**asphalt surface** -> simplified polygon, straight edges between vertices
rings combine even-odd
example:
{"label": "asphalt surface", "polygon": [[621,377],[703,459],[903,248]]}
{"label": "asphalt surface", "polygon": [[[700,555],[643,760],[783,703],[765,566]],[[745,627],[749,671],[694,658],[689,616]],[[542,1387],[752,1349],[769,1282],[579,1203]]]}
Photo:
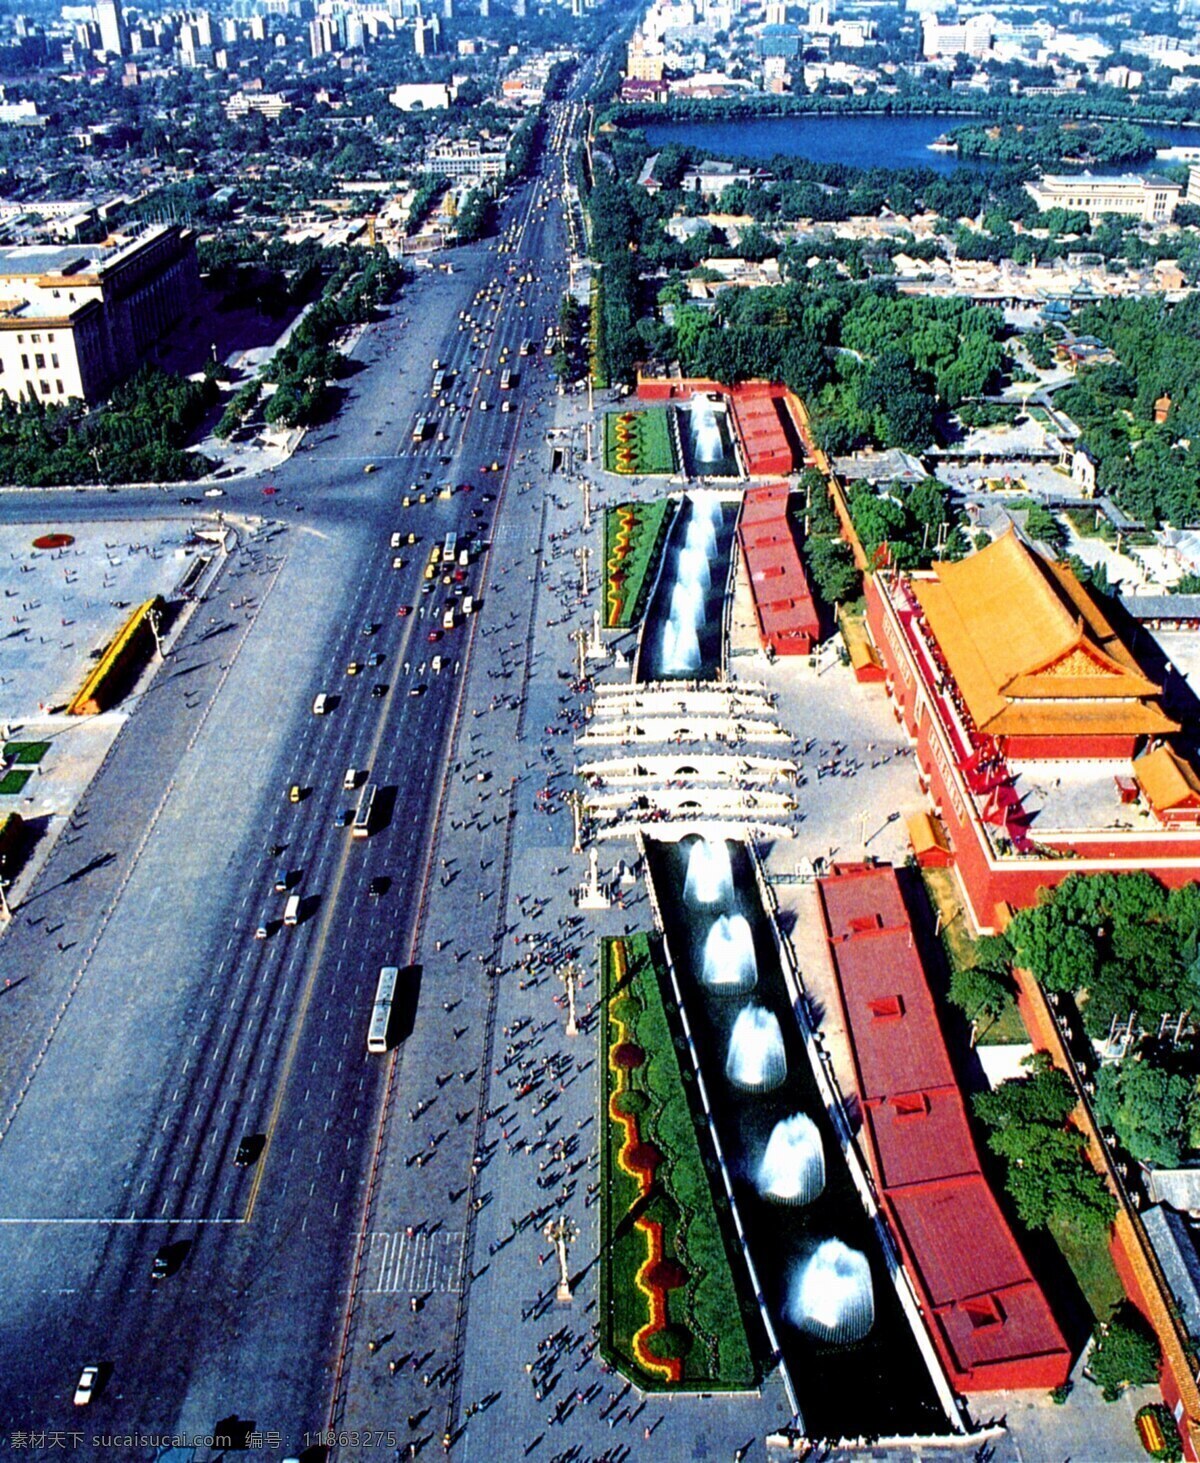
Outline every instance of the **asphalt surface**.
{"label": "asphalt surface", "polygon": [[[453,254],[453,273],[425,273],[403,293],[387,319],[363,333],[336,422],[267,481],[227,484],[223,500],[179,506],[177,494],[153,490],[0,496],[0,520],[122,520],[221,512],[239,537],[213,590],[183,626],[0,944],[0,1417],[10,1432],[45,1436],[28,1456],[55,1451],[54,1434],[206,1435],[231,1417],[258,1434],[269,1455],[296,1453],[314,1441],[330,1415],[385,1090],[399,1058],[367,1057],[365,1037],[378,968],[409,964],[416,950],[471,644],[491,615],[506,608],[487,586],[497,561],[534,551],[500,522],[492,547],[478,549],[465,573],[465,589],[482,598],[473,618],[431,641],[450,589],[420,594],[432,545],[451,532],[488,544],[507,497],[545,456],[541,421],[555,395],[542,351],[564,283],[548,262],[561,260],[561,218],[539,177],[523,185],[503,212],[497,240]],[[367,772],[378,793],[373,835],[363,842],[334,825],[357,796],[342,787],[347,768]],[[100,1362],[101,1391],[85,1412],[71,1404],[81,1367]],[[296,928],[282,928],[283,895],[274,889],[278,869],[303,900]],[[448,372],[447,392],[429,398],[435,356]],[[494,278],[505,282],[502,295],[478,305],[475,294]],[[155,1255],[166,1244],[172,1273],[151,1279]],[[499,386],[501,350],[518,374],[504,393]],[[417,1031],[424,997],[419,973],[412,976]],[[391,533],[419,534],[420,543],[392,550]],[[437,424],[418,444],[412,432],[419,415]],[[241,1139],[251,1137],[252,1161],[234,1162]],[[325,716],[310,707],[322,690],[331,700]],[[410,486],[432,496],[400,507]],[[443,483],[473,488],[435,497]],[[370,898],[371,880],[385,880],[379,899]]]}

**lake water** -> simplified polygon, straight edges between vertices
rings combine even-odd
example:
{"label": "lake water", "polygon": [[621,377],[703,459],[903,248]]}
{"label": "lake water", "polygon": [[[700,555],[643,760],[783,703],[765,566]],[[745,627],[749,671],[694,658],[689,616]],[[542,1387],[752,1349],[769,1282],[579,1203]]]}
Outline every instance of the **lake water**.
{"label": "lake water", "polygon": [[[644,132],[653,148],[674,142],[702,149],[715,158],[746,157],[766,162],[778,155],[801,158],[817,163],[850,165],[856,167],[925,168],[947,174],[961,165],[956,155],[928,150],[930,142],[957,126],[974,124],[983,118],[941,115],[857,115],[799,116],[646,125]],[[1143,129],[1157,146],[1200,146],[1200,129],[1166,125],[1145,125]],[[1094,171],[1124,171],[1118,168]]]}

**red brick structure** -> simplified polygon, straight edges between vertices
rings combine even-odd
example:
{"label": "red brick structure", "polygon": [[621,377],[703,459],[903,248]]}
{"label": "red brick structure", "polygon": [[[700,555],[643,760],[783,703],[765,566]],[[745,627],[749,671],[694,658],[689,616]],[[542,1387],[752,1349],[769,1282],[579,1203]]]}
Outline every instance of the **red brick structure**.
{"label": "red brick structure", "polygon": [[841,866],[818,884],[863,1116],[862,1134],[886,1215],[923,1310],[930,1333],[955,1388],[963,1393],[1001,1389],[1050,1388],[1068,1380],[1071,1352],[982,1172],[896,873],[891,867]]}
{"label": "red brick structure", "polygon": [[739,542],[748,572],[762,644],[778,655],[808,655],[820,634],[819,620],[787,510],[789,494],[786,484],[747,488],[738,529]]}

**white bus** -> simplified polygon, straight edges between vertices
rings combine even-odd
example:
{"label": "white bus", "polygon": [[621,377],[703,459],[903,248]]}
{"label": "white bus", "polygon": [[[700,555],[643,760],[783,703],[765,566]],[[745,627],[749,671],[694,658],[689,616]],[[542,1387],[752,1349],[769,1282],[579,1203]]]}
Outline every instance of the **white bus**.
{"label": "white bus", "polygon": [[457,533],[450,532],[445,537],[441,553],[441,563],[448,565],[453,565],[457,556],[458,551],[457,544]]}
{"label": "white bus", "polygon": [[423,442],[428,432],[428,419],[422,415],[417,418],[413,428],[412,439],[415,443]]}
{"label": "white bus", "polygon": [[507,369],[502,372],[500,383],[500,390],[506,390],[510,389],[513,383],[513,375],[512,371]]}
{"label": "white bus", "polygon": [[439,396],[443,389],[445,382],[445,371],[439,370],[434,373],[431,390],[431,395],[435,397]]}
{"label": "white bus", "polygon": [[387,1053],[388,1043],[399,971],[398,967],[386,966],[381,969],[372,1010],[367,1041],[368,1053]]}
{"label": "white bus", "polygon": [[373,784],[368,783],[361,793],[352,828],[352,838],[357,839],[365,839],[370,835],[376,789]]}

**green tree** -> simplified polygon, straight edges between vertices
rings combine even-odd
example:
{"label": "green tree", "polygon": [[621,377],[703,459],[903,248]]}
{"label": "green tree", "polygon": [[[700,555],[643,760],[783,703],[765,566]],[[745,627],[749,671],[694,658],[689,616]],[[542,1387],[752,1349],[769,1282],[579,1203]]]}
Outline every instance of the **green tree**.
{"label": "green tree", "polygon": [[1196,1082],[1177,1072],[1171,1072],[1153,1062],[1148,1055],[1101,1067],[1093,1106],[1100,1122],[1111,1127],[1126,1150],[1139,1161],[1164,1167],[1179,1167],[1186,1150],[1187,1137],[1196,1121],[1197,1098]]}
{"label": "green tree", "polygon": [[1030,1062],[1030,1076],[1006,1081],[993,1090],[974,1097],[975,1113],[992,1129],[987,1145],[1006,1161],[1005,1186],[1023,1222],[1032,1228],[1042,1228],[1056,1222],[1070,1222],[1098,1239],[1104,1235],[1116,1214],[1116,1203],[1087,1159],[1084,1135],[1066,1123],[1076,1103],[1069,1079],[1042,1054]]}
{"label": "green tree", "polygon": [[1013,994],[1013,983],[1008,973],[978,965],[971,965],[955,969],[952,974],[948,992],[950,1000],[961,1009],[966,1017],[973,1022],[983,1018],[995,1019],[1005,1008]]}
{"label": "green tree", "polygon": [[1090,931],[1070,922],[1060,906],[1052,900],[1017,912],[1006,933],[1013,949],[1015,964],[1030,971],[1048,990],[1075,992],[1089,985],[1099,966],[1099,953],[1096,938]]}
{"label": "green tree", "polygon": [[827,604],[839,604],[856,596],[859,590],[859,577],[849,545],[839,538],[822,535],[811,537],[804,544],[803,555],[815,589],[820,598]]}
{"label": "green tree", "polygon": [[1114,1401],[1127,1386],[1155,1383],[1159,1378],[1160,1350],[1156,1339],[1140,1315],[1126,1302],[1112,1320],[1097,1327],[1094,1336],[1094,1345],[1087,1364],[1090,1376],[1102,1389],[1105,1400]]}

